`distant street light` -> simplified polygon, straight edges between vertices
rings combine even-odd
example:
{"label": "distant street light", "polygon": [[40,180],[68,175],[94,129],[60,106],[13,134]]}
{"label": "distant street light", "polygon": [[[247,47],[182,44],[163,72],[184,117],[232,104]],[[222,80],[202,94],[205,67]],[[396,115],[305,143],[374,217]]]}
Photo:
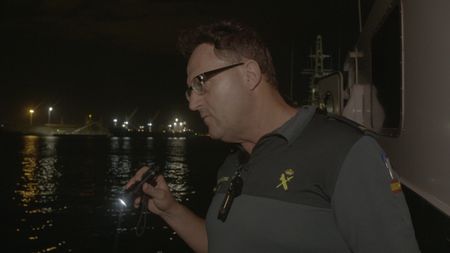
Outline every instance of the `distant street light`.
{"label": "distant street light", "polygon": [[118,127],[117,126],[118,119],[114,118],[113,120],[114,124],[114,127]]}
{"label": "distant street light", "polygon": [[53,108],[51,107],[49,107],[48,112],[48,124],[52,123],[51,122],[51,113],[53,110]]}
{"label": "distant street light", "polygon": [[152,132],[152,123],[148,123],[147,125],[148,127],[148,131],[151,132]]}
{"label": "distant street light", "polygon": [[32,126],[33,122],[33,118],[34,110],[32,109],[29,110],[30,118],[30,126]]}

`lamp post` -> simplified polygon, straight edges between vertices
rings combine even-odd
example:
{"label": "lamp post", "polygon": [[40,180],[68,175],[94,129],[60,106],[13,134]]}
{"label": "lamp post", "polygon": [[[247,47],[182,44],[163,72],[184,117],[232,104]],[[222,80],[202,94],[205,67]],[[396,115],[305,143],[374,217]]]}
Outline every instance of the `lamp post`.
{"label": "lamp post", "polygon": [[117,126],[118,119],[116,118],[113,119],[114,125],[114,127],[118,127]]}
{"label": "lamp post", "polygon": [[32,109],[29,110],[30,118],[30,126],[32,126],[33,122],[33,118],[34,110]]}
{"label": "lamp post", "polygon": [[52,123],[51,122],[51,112],[53,111],[53,107],[49,107],[48,110],[48,124]]}

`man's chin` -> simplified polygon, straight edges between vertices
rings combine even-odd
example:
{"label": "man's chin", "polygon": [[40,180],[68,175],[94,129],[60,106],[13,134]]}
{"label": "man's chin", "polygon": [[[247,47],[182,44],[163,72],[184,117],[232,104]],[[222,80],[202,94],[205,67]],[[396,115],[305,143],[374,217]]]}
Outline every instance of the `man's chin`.
{"label": "man's chin", "polygon": [[216,140],[221,138],[217,135],[218,134],[212,131],[208,131],[208,135],[211,139],[215,139]]}
{"label": "man's chin", "polygon": [[208,135],[211,139],[220,140],[221,138],[221,136],[220,131],[218,131],[212,127],[208,125],[207,124],[208,130]]}

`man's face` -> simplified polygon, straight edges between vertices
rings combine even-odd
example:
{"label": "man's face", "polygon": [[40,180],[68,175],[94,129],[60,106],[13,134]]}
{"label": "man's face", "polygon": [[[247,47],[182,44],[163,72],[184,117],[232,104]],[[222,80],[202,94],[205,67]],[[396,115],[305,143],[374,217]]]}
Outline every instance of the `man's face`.
{"label": "man's face", "polygon": [[[206,81],[203,86],[203,94],[198,94],[193,90],[189,98],[189,108],[194,111],[198,111],[202,119],[208,128],[209,134],[213,139],[220,139],[227,142],[236,142],[240,131],[244,124],[245,118],[246,90],[243,82],[244,76],[244,65],[240,65],[220,72]],[[189,88],[192,84],[194,79],[199,75],[206,72],[234,64],[237,62],[231,62],[217,57],[214,52],[214,47],[209,44],[201,44],[193,52],[189,60],[187,68],[187,84]]]}

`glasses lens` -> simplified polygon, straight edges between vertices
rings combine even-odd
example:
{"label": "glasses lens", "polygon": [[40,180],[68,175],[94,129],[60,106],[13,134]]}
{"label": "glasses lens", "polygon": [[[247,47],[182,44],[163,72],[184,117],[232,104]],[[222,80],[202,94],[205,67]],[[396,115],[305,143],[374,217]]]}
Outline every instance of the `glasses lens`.
{"label": "glasses lens", "polygon": [[192,96],[192,91],[193,91],[198,94],[201,95],[203,94],[203,79],[196,77],[193,81],[190,87],[188,87],[185,94],[187,99],[190,100],[191,94]]}
{"label": "glasses lens", "polygon": [[196,92],[198,92],[202,91],[204,85],[207,80],[204,74],[201,74],[199,75],[195,78],[193,83],[193,87]]}
{"label": "glasses lens", "polygon": [[202,94],[203,92],[203,87],[204,83],[203,78],[199,77],[197,77],[194,81],[192,85],[193,86],[191,86],[195,93],[196,92],[198,94]]}
{"label": "glasses lens", "polygon": [[190,98],[192,92],[192,88],[190,87],[188,87],[185,93],[186,98],[189,102]]}

